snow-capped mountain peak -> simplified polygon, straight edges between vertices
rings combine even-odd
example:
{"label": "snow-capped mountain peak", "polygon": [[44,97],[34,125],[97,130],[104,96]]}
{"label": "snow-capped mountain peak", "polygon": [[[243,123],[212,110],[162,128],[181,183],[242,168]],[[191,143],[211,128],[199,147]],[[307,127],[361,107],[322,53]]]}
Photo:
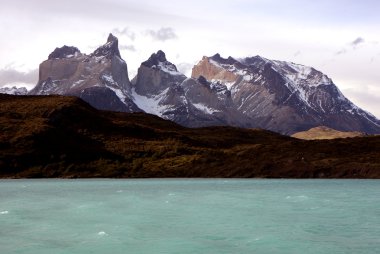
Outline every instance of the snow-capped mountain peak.
{"label": "snow-capped mountain peak", "polygon": [[168,73],[172,75],[178,75],[183,76],[183,74],[182,73],[178,71],[177,67],[166,59],[166,55],[165,54],[162,50],[158,50],[157,53],[153,53],[148,60],[142,63],[142,65],[147,67],[150,68],[160,70],[164,72]]}

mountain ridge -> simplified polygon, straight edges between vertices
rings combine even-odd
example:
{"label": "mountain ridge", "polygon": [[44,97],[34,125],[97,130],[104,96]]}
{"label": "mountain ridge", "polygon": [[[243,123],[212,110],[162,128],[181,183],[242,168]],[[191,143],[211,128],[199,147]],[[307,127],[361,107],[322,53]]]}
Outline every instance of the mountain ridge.
{"label": "mountain ridge", "polygon": [[327,75],[311,67],[283,61],[270,60],[260,56],[241,58],[224,58],[218,53],[210,57],[205,56],[193,67],[191,77],[187,77],[179,71],[175,65],[167,59],[163,51],[159,50],[141,64],[135,77],[130,82],[126,62],[122,59],[118,47],[118,39],[110,33],[106,43],[89,55],[83,54],[75,47],[64,46],[54,50],[40,66],[40,75],[38,85],[28,93],[32,95],[57,94],[78,96],[99,109],[124,112],[136,112],[145,111],[188,127],[217,126],[227,125],[248,128],[262,128],[288,135],[322,125],[342,131],[358,131],[372,134],[380,133],[380,121],[371,114],[359,108],[346,98]]}

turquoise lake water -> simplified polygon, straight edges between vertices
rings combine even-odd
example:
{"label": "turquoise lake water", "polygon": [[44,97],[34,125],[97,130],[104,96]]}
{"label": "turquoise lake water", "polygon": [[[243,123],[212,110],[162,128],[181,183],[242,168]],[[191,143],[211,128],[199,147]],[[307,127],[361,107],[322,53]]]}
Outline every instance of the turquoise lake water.
{"label": "turquoise lake water", "polygon": [[341,253],[363,254],[368,253],[380,253],[380,181],[376,180],[226,180],[222,179],[212,180],[160,179],[156,180],[0,180],[0,253],[60,254],[103,253],[117,254],[122,253],[208,254],[233,253],[281,253],[302,254],[324,253],[328,254]]}

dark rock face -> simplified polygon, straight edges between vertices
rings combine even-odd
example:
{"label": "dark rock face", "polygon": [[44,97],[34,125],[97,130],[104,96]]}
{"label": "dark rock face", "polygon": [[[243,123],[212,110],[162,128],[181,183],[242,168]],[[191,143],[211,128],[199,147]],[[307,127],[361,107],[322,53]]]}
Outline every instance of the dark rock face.
{"label": "dark rock face", "polygon": [[197,79],[197,81],[201,84],[209,86],[209,83],[205,77],[201,76],[200,75]]}
{"label": "dark rock face", "polygon": [[123,102],[122,102],[115,92],[105,87],[90,87],[83,90],[79,93],[67,94],[70,95],[76,96],[87,102],[91,105],[96,105],[95,108],[103,110],[123,112],[140,112],[139,107],[138,109],[131,99]]}
{"label": "dark rock face", "polygon": [[239,62],[230,56],[226,59],[222,58],[220,54],[218,53],[213,56],[209,58],[219,63],[229,65],[233,65]]}
{"label": "dark rock face", "polygon": [[78,48],[70,46],[66,46],[66,45],[60,48],[56,48],[48,57],[48,60],[57,59],[61,59],[69,57],[73,57],[77,54],[79,54],[81,53]]}
{"label": "dark rock face", "polygon": [[40,64],[39,77],[39,81],[35,88],[28,93],[34,95],[48,95],[52,94],[67,95],[74,95],[84,99],[97,109],[130,112],[140,111],[131,98],[131,85],[128,75],[127,65],[123,59],[121,59],[118,47],[118,39],[110,34],[106,44],[98,48],[90,55],[81,54],[77,48],[65,46],[54,51],[49,57],[49,59]]}
{"label": "dark rock face", "polygon": [[[167,62],[166,56],[164,52],[161,50],[160,49],[157,53],[153,53],[150,58],[146,61],[145,61],[141,64],[149,68],[151,68],[151,67],[159,65],[159,63],[163,63]],[[175,67],[175,71],[177,71],[176,67],[174,66]]]}

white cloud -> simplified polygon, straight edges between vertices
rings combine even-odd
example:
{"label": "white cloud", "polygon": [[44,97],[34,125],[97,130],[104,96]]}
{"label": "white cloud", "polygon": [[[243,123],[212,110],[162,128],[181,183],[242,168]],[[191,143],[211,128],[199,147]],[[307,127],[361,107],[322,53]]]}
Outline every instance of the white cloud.
{"label": "white cloud", "polygon": [[192,66],[193,68],[194,64],[188,63],[180,63],[176,65],[177,68],[179,72],[183,73],[184,74],[189,77],[191,76]]}
{"label": "white cloud", "polygon": [[18,84],[24,84],[27,86],[33,86],[37,83],[38,79],[38,69],[36,69],[26,72],[21,72],[15,69],[10,68],[0,69],[0,87],[7,86],[11,86],[15,85],[16,86],[21,86]]}
{"label": "white cloud", "polygon": [[121,50],[136,51],[136,49],[134,45],[119,45],[119,49]]}
{"label": "white cloud", "polygon": [[117,36],[125,36],[132,40],[133,41],[134,41],[136,37],[136,33],[132,31],[131,30],[129,27],[125,27],[123,28],[116,28],[112,30],[112,33],[116,35]]}
{"label": "white cloud", "polygon": [[169,27],[164,27],[157,30],[151,30],[151,29],[146,31],[146,34],[150,36],[155,40],[161,41],[165,41],[173,39],[175,39],[178,37],[175,32],[173,28]]}

